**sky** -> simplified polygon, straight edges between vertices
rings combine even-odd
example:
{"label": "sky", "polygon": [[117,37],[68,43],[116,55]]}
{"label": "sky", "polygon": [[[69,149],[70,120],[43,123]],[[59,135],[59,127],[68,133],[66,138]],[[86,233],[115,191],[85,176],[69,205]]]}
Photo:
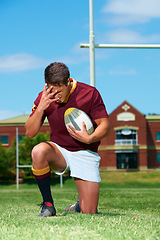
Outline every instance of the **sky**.
{"label": "sky", "polygon": [[[0,0],[0,120],[19,116],[25,114],[30,114],[34,101],[44,86],[44,70],[52,61],[64,62],[70,69],[71,77],[80,82],[90,84],[90,71],[89,48],[80,48],[80,43],[89,43],[89,0],[83,0],[79,1],[73,0],[63,0],[59,1],[51,0]],[[126,100],[143,114],[160,114],[159,98],[160,88],[160,49],[101,49],[95,49],[95,86],[101,94],[109,114],[125,100]],[[94,12],[94,26],[95,44],[129,43],[140,44],[160,44],[160,0],[93,0]]]}

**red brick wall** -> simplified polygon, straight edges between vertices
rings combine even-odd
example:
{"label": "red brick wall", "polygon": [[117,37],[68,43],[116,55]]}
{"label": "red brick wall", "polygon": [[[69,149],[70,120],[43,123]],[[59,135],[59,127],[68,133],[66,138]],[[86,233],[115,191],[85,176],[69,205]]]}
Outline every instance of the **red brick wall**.
{"label": "red brick wall", "polygon": [[148,166],[149,168],[160,167],[160,163],[157,163],[156,160],[156,153],[160,153],[160,150],[156,150],[160,148],[160,141],[156,141],[156,132],[160,132],[160,122],[156,122],[152,121],[154,122],[148,122],[147,127],[147,133],[148,149]]}
{"label": "red brick wall", "polygon": [[116,167],[116,156],[115,151],[111,150],[105,150],[101,151],[98,151],[99,154],[101,158],[100,167],[106,167],[104,168],[109,167]]}
{"label": "red brick wall", "polygon": [[[24,126],[0,126],[0,135],[8,135],[9,137],[9,144],[7,145],[3,145],[7,148],[9,148],[11,146],[12,142],[16,137],[16,128],[18,127],[18,134],[21,135],[25,135],[25,128]],[[49,126],[45,126],[43,125],[40,130],[40,132],[45,133],[48,131],[50,131],[50,127]]]}
{"label": "red brick wall", "polygon": [[140,149],[138,155],[138,166],[141,167],[148,167],[147,154],[147,149]]}
{"label": "red brick wall", "polygon": [[160,146],[160,141],[156,141],[156,132],[160,132],[160,122],[148,122],[147,127],[147,134],[148,132],[147,137],[148,145],[152,146],[155,145]]}

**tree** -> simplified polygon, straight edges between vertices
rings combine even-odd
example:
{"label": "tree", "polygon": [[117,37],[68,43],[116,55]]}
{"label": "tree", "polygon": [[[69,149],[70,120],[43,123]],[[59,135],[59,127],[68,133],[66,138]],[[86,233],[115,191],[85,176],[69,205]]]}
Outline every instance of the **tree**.
{"label": "tree", "polygon": [[14,181],[15,177],[15,172],[11,171],[10,167],[10,163],[9,159],[8,152],[2,145],[0,142],[0,182],[4,183],[5,182]]}
{"label": "tree", "polygon": [[6,171],[8,170],[9,164],[7,150],[3,147],[1,143],[0,144],[0,176],[3,176]]}
{"label": "tree", "polygon": [[[50,141],[49,132],[45,133],[47,134],[39,133],[33,138],[29,138],[26,136],[25,135],[19,143],[19,164],[22,165],[32,165],[31,152],[34,146],[40,143],[41,142]],[[14,139],[12,143],[12,145],[8,150],[8,164],[10,171],[14,170],[15,172],[16,166],[16,139]],[[27,176],[32,175],[32,172],[30,168],[24,168],[23,171]]]}
{"label": "tree", "polygon": [[[4,181],[14,180],[16,175],[16,139],[14,139],[10,148],[9,149],[5,149],[2,145],[0,142],[0,178],[3,182]],[[49,132],[45,133],[47,134],[39,133],[33,138],[29,138],[26,136],[23,137],[22,141],[19,142],[19,164],[22,165],[32,165],[31,152],[34,146],[40,143],[41,142],[50,141]],[[26,176],[28,176],[32,175],[32,172],[30,168],[25,168],[22,170],[23,169],[19,170],[24,172]]]}

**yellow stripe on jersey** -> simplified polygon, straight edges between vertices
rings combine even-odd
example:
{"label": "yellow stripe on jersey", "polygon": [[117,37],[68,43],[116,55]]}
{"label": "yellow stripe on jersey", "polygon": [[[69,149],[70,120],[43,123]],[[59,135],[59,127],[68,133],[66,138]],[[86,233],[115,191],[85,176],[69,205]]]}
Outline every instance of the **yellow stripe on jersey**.
{"label": "yellow stripe on jersey", "polygon": [[70,94],[72,94],[76,87],[77,83],[77,81],[73,79],[72,78],[73,82],[72,89],[71,88]]}
{"label": "yellow stripe on jersey", "polygon": [[37,105],[34,104],[32,108],[32,113],[37,107]]}
{"label": "yellow stripe on jersey", "polygon": [[70,79],[73,83],[72,88],[69,94],[67,95],[65,101],[64,99],[64,103],[67,103],[70,96],[72,94],[76,87],[77,83],[77,81],[71,78]]}

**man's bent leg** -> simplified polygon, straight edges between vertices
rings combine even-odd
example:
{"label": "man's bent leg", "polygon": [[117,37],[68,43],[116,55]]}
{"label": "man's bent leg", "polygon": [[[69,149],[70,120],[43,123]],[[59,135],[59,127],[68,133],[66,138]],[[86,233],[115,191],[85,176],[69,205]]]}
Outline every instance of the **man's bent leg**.
{"label": "man's bent leg", "polygon": [[94,182],[86,181],[76,178],[75,177],[75,182],[78,190],[79,196],[79,200],[80,208],[82,213],[96,213],[98,212],[97,207],[98,209],[99,193],[99,184],[98,182]]}
{"label": "man's bent leg", "polygon": [[42,194],[43,202],[48,202],[52,204],[53,206],[53,200],[51,195],[50,182],[50,177],[51,173],[49,165],[48,167],[44,168],[45,169],[36,170],[33,168],[32,167],[33,174],[36,180],[41,193]]}
{"label": "man's bent leg", "polygon": [[60,172],[64,170],[67,166],[66,162],[62,154],[55,144],[51,142],[42,142],[34,147],[32,151],[32,164],[34,169],[42,169],[47,167],[48,165],[53,169]]}
{"label": "man's bent leg", "polygon": [[39,216],[52,216],[56,214],[56,210],[55,210],[51,193],[50,184],[50,176],[51,174],[49,165],[56,170],[60,171],[65,169],[66,168],[66,164],[65,160],[63,156],[55,145],[45,142],[47,143],[41,143],[34,147],[32,151],[33,169],[32,167],[33,173],[37,181],[38,185],[39,188],[43,198],[43,203],[42,210]]}

